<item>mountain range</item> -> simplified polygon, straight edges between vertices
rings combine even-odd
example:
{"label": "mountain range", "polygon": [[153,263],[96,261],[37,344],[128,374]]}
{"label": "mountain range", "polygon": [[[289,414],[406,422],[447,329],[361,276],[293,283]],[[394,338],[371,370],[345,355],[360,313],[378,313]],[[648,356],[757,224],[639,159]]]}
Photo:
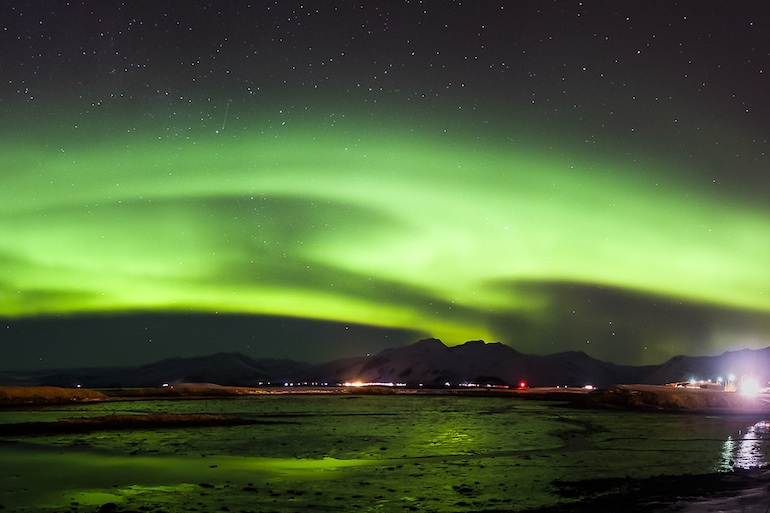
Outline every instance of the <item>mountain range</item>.
{"label": "mountain range", "polygon": [[770,377],[770,348],[727,352],[717,356],[677,356],[660,365],[642,366],[619,365],[595,359],[582,352],[563,352],[545,356],[521,353],[506,344],[472,341],[450,348],[436,339],[425,339],[410,345],[384,350],[375,355],[340,359],[318,364],[310,364],[291,360],[255,359],[239,353],[220,353],[201,357],[168,359],[137,367],[98,368],[0,373],[0,385],[23,385],[80,386],[92,388],[125,387],[153,387],[177,383],[214,383],[222,385],[252,386],[357,382],[372,383],[402,383],[412,386],[438,386],[467,384],[529,386],[582,386],[589,384],[600,387],[624,383],[660,384],[695,379],[739,378],[748,374],[764,384]]}

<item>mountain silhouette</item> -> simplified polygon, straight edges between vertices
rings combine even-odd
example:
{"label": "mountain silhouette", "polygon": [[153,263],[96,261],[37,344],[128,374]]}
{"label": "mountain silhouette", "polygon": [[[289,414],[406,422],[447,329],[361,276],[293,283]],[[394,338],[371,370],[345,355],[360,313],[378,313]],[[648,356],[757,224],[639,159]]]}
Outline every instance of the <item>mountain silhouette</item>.
{"label": "mountain silhouette", "polygon": [[468,384],[506,384],[517,386],[523,382],[529,387],[552,386],[582,386],[589,384],[600,387],[626,383],[659,384],[696,379],[740,378],[750,376],[765,384],[770,378],[770,348],[727,352],[717,356],[677,356],[660,365],[640,366],[618,365],[593,358],[583,352],[563,352],[545,356],[521,353],[506,344],[471,341],[450,348],[437,339],[425,339],[403,347],[386,349],[374,355],[339,359],[319,364],[309,364],[293,360],[255,359],[239,353],[219,353],[208,356],[188,358],[173,358],[137,367],[97,368],[0,373],[0,385],[41,385],[100,388],[113,387],[153,387],[177,383],[213,383],[221,385],[254,386],[293,384],[333,384],[349,382],[382,383],[401,383],[413,386],[438,386]]}

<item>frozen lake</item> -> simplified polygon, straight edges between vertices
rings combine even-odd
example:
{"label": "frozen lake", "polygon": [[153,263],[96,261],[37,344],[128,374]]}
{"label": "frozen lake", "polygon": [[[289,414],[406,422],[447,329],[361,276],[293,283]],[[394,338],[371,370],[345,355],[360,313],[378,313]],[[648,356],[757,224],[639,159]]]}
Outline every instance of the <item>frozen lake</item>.
{"label": "frozen lake", "polygon": [[116,503],[119,510],[179,512],[202,511],[265,512],[324,511],[515,511],[569,500],[558,496],[553,481],[705,473],[766,465],[770,424],[750,418],[579,410],[555,403],[508,398],[407,395],[317,395],[263,395],[221,400],[167,400],[82,404],[65,407],[0,412],[0,423],[56,420],[60,418],[158,412],[231,414],[265,421],[260,425],[98,432],[83,434],[5,438],[0,444],[0,505],[9,511],[95,511],[107,503]]}

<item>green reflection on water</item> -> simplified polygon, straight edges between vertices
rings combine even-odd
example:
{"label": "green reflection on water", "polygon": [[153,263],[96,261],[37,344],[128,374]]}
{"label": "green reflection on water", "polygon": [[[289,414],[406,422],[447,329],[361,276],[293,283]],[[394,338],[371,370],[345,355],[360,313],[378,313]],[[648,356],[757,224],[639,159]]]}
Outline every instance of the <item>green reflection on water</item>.
{"label": "green reflection on water", "polygon": [[[641,477],[728,470],[726,460],[741,454],[764,455],[764,430],[755,427],[749,445],[746,419],[573,410],[556,404],[498,398],[400,397],[284,397],[210,401],[154,401],[77,406],[71,409],[35,412],[49,419],[115,413],[195,412],[230,413],[276,422],[268,425],[128,431],[18,438],[16,443],[0,443],[0,503],[13,512],[60,510],[74,502],[85,506],[118,501],[135,508],[141,505],[163,505],[162,511],[217,510],[224,505],[232,510],[302,511],[304,507],[399,509],[405,506],[445,511],[532,508],[564,499],[555,496],[552,481],[615,477]],[[5,412],[3,421],[13,420],[13,412]],[[16,420],[35,416],[26,410]]]}

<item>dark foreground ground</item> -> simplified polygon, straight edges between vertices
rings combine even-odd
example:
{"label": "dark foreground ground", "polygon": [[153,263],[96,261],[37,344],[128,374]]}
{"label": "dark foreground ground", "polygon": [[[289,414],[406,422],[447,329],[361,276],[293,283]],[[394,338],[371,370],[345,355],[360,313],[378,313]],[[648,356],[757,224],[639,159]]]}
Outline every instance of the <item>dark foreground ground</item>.
{"label": "dark foreground ground", "polygon": [[[662,476],[645,479],[626,479],[618,478],[552,482],[565,504],[532,510],[500,509],[481,509],[476,513],[498,513],[520,511],[527,513],[639,512],[683,513],[705,512],[770,513],[770,468],[737,469],[732,472],[677,476]],[[573,390],[572,395],[562,390],[537,390],[516,394],[523,397],[552,398],[561,401],[573,399],[576,405],[584,407],[636,408],[648,410],[744,415],[768,412],[765,399],[747,399],[709,393],[677,391],[666,387],[624,386],[612,390],[590,395],[591,399],[586,401],[587,394]],[[173,428],[251,423],[237,417],[208,415],[163,414],[159,415],[111,415],[86,419],[66,419],[55,422],[0,425],[0,436],[27,436],[152,428]],[[70,402],[144,399],[148,397],[181,398],[253,394],[277,392],[210,386],[191,386],[170,389],[101,392],[78,389],[57,389],[48,387],[18,388],[0,387],[0,406],[8,408]],[[78,513],[105,512],[131,512],[126,506],[107,503],[96,507],[75,509]],[[336,391],[336,393],[389,393],[384,391]]]}
{"label": "dark foreground ground", "polygon": [[[611,479],[556,483],[565,499],[578,498],[576,502],[531,510],[505,509],[495,509],[469,510],[469,513],[601,513],[608,512],[653,513],[763,513],[770,511],[770,471],[759,469],[739,470],[733,473],[678,476],[664,476],[642,480]],[[112,503],[107,503],[93,508],[76,507],[67,513],[139,513],[133,509]],[[166,506],[159,505],[156,510],[144,505],[140,511],[159,513],[167,511]]]}
{"label": "dark foreground ground", "polygon": [[712,513],[765,513],[770,511],[770,471],[766,469],[738,469],[733,472],[678,476],[663,476],[646,479],[617,479],[589,480],[555,483],[563,497],[583,497],[577,502],[532,510],[528,510],[523,513],[578,513],[599,512]]}

